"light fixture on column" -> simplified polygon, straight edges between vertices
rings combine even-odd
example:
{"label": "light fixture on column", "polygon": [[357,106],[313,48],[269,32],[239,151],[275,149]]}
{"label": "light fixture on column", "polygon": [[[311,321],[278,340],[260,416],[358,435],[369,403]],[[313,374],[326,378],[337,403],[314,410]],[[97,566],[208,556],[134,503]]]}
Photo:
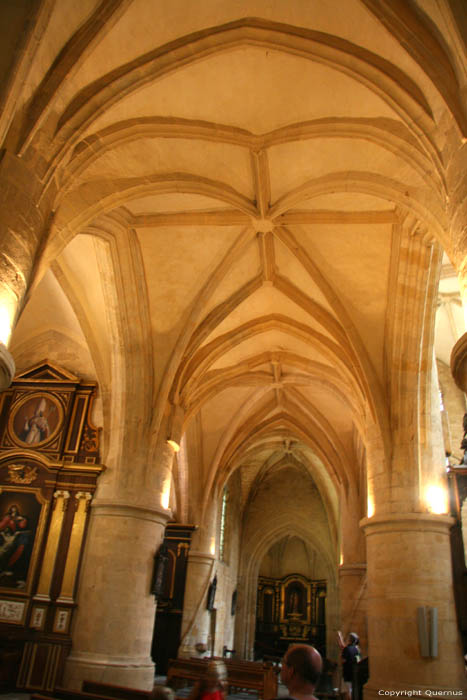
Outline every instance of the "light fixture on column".
{"label": "light fixture on column", "polygon": [[180,446],[178,442],[177,442],[173,439],[169,437],[168,437],[166,442],[170,445],[174,452],[177,453],[180,451]]}
{"label": "light fixture on column", "polygon": [[426,503],[428,511],[434,514],[445,514],[448,512],[447,497],[446,489],[439,485],[431,484],[426,490]]}

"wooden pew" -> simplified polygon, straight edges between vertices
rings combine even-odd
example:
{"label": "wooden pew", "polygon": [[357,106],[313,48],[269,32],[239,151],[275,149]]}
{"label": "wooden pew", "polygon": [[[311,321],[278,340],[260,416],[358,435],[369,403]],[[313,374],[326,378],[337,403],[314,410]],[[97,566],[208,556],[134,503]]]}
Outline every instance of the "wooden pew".
{"label": "wooden pew", "polygon": [[[254,662],[223,658],[218,660],[222,660],[226,667],[228,676],[227,681],[229,694],[233,689],[255,692],[264,700],[271,700],[277,696],[277,677],[274,666],[270,663]],[[203,677],[210,659],[170,659],[167,677],[167,684],[172,687],[176,687],[178,681],[183,680],[193,684]]]}

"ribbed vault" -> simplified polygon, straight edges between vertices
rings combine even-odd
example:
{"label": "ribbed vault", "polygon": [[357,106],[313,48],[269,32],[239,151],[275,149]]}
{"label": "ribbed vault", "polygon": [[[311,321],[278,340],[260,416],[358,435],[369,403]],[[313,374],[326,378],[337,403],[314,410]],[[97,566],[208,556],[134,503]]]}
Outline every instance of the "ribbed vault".
{"label": "ribbed vault", "polygon": [[[89,4],[88,15],[67,2],[54,4],[49,33],[63,22],[69,29],[56,53],[41,50],[8,136],[17,153],[36,170],[42,187],[38,200],[51,202],[50,231],[33,272],[30,290],[35,305],[26,307],[14,339],[25,365],[40,349],[26,350],[33,309],[42,309],[46,324],[46,277],[52,275],[69,302],[69,334],[72,339],[77,319],[103,392],[104,433],[120,434],[119,447],[132,460],[131,446],[124,443],[124,425],[135,425],[134,446],[144,465],[144,483],[150,488],[157,446],[171,433],[185,445],[175,480],[173,507],[186,518],[202,519],[234,471],[240,471],[245,508],[269,471],[291,463],[313,476],[325,505],[334,539],[338,530],[338,498],[364,503],[367,436],[382,449],[377,459],[388,467],[392,454],[389,402],[397,393],[398,378],[389,371],[394,357],[401,367],[405,359],[404,326],[399,324],[403,291],[416,277],[405,270],[401,253],[410,235],[418,242],[406,246],[423,266],[434,260],[428,280],[433,298],[440,242],[449,251],[447,207],[446,122],[449,118],[454,141],[465,128],[465,111],[457,96],[461,66],[452,63],[448,37],[433,36],[428,8],[407,10],[408,25],[419,28],[443,68],[443,80],[422,40],[410,45],[388,3],[352,0],[353,22],[345,22],[324,3],[318,4],[311,19],[308,2],[252,2],[250,16],[239,16],[238,3],[226,1],[193,17],[183,2],[165,10],[173,20],[153,27],[149,42],[145,3],[114,0]],[[404,323],[424,324],[422,296]],[[202,494],[188,502],[191,482],[203,484]],[[428,352],[428,336],[420,334],[423,352]],[[422,363],[414,346],[406,353]],[[90,249],[90,237],[101,243]]]}

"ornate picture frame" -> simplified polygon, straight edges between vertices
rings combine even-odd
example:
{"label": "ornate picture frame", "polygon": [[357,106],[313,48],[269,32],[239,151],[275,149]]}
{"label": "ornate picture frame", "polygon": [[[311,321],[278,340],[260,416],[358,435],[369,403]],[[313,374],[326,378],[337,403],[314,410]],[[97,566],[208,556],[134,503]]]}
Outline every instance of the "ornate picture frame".
{"label": "ornate picture frame", "polygon": [[35,392],[27,394],[16,402],[12,408],[8,425],[8,431],[11,438],[18,446],[33,448],[45,446],[57,436],[63,424],[64,412],[62,404],[56,396],[47,392]]}
{"label": "ornate picture frame", "polygon": [[41,494],[40,489],[26,488],[19,489],[3,486],[0,491],[0,594],[19,595],[29,595],[37,563],[37,559],[44,532],[48,508],[48,503]]}

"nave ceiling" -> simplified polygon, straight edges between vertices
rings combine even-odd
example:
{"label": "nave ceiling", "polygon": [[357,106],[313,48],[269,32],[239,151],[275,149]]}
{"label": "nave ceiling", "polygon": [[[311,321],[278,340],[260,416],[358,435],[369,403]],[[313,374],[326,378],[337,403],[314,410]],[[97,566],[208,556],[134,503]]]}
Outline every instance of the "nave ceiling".
{"label": "nave ceiling", "polygon": [[[202,1],[194,14],[190,0],[151,3],[144,0],[70,2],[43,3],[51,11],[8,137],[25,159],[34,163],[54,213],[51,232],[11,346],[20,369],[48,355],[80,374],[98,381],[102,393],[95,420],[103,422],[106,450],[114,423],[137,413],[146,437],[157,435],[170,406],[182,408],[185,441],[178,465],[178,510],[181,518],[192,517],[183,483],[186,470],[203,484],[200,494],[203,508],[236,469],[241,468],[243,504],[273,470],[293,466],[311,473],[335,528],[339,493],[348,494],[364,508],[364,427],[374,421],[389,451],[388,387],[397,334],[397,278],[409,239],[417,236],[425,247],[433,246],[432,264],[439,271],[446,226],[447,184],[443,160],[447,137],[443,124],[449,109],[456,117],[456,139],[466,121],[453,89],[464,68],[453,61],[441,80],[419,46],[402,49],[403,38],[387,13],[391,3],[366,1],[328,2]],[[408,3],[410,19],[424,37],[435,20],[443,34],[432,37],[439,62],[449,63],[458,38],[441,2]]]}

